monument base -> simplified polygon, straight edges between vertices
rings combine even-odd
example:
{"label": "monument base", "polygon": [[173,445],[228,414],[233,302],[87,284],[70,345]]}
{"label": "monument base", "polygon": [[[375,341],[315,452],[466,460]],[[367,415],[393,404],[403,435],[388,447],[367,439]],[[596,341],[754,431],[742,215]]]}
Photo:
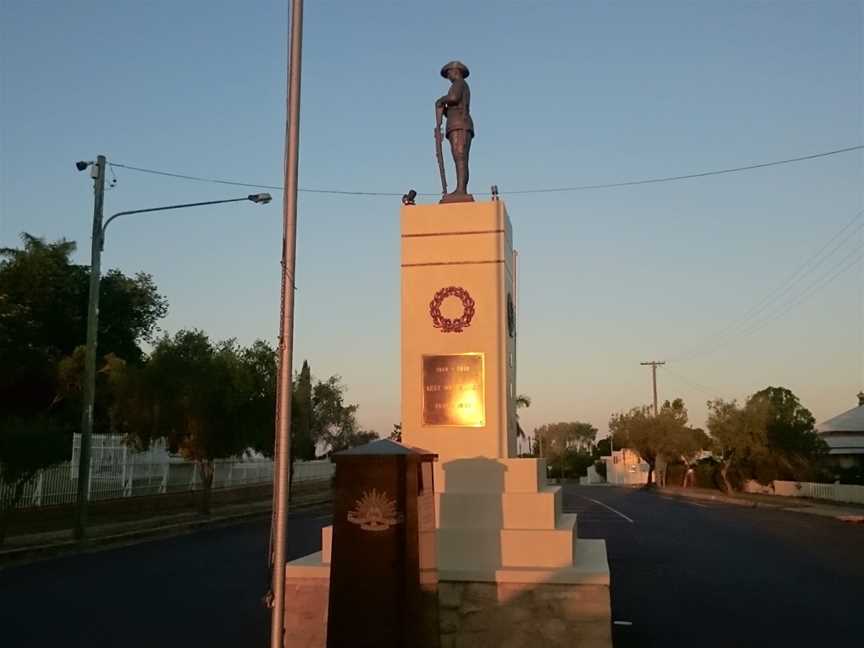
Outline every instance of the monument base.
{"label": "monument base", "polygon": [[[543,570],[499,570],[491,582],[487,573],[474,574],[482,579],[451,581],[443,578],[438,584],[437,607],[424,611],[424,617],[437,614],[439,621],[439,648],[482,647],[535,648],[539,642],[546,648],[612,648],[609,584],[591,584],[590,566],[598,557],[593,555],[580,570],[578,558],[569,575],[569,580],[577,580],[580,571],[583,582],[558,582],[543,580],[550,575]],[[289,563],[286,570],[285,624],[285,648],[325,648],[328,607],[330,565],[323,562],[319,552]],[[428,597],[426,606],[436,606],[435,597]],[[580,540],[579,545],[595,544],[591,541]],[[464,572],[458,575],[463,578],[471,574]]]}
{"label": "monument base", "polygon": [[328,615],[329,585],[329,565],[325,576],[295,577],[290,575],[286,578],[285,589],[284,622],[284,648],[324,648],[326,644],[326,635]]}
{"label": "monument base", "polygon": [[439,611],[441,648],[492,646],[503,648],[534,648],[539,645],[549,648],[611,648],[612,640],[609,614],[610,602],[608,587],[600,585],[576,585],[460,582],[440,582],[439,587]]}
{"label": "monument base", "polygon": [[[438,617],[424,637],[440,643],[440,648],[571,646],[586,648],[611,648],[610,577],[604,540],[578,539],[576,515],[562,512],[562,487],[548,484],[544,459],[517,458],[515,265],[512,228],[503,201],[476,201],[468,194],[447,194],[440,205],[405,205],[401,212],[402,339],[402,424],[404,444],[434,451],[434,531],[419,535],[420,554],[437,556],[437,596],[424,597],[423,619]],[[327,627],[327,598],[319,592],[330,587],[331,529],[322,530],[322,551],[289,563],[285,570],[297,596],[309,598],[305,603],[286,601],[286,646],[308,648],[325,646],[321,630]],[[421,587],[431,588],[434,578],[420,570]]]}
{"label": "monument base", "polygon": [[459,193],[453,192],[451,193],[445,194],[439,202],[439,204],[443,204],[465,202],[474,202],[474,198],[472,194],[464,193]]}
{"label": "monument base", "polygon": [[[545,646],[611,647],[610,578],[604,539],[578,539],[575,515],[562,513],[561,487],[546,484],[544,460],[473,457],[434,464],[438,596],[427,597],[423,617],[438,614],[440,648],[464,646],[505,646],[535,648],[540,637]],[[286,646],[293,648],[315,648],[325,646],[332,537],[332,527],[322,528],[322,551],[290,562],[285,573],[299,602],[286,597]]]}

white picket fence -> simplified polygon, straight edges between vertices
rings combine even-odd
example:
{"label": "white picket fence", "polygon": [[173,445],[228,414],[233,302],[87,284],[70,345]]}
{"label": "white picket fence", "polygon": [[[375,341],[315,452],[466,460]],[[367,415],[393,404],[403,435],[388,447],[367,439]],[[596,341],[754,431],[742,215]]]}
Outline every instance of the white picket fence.
{"label": "white picket fence", "polygon": [[[94,470],[90,482],[89,500],[95,500],[194,491],[201,489],[200,471],[197,464],[180,460],[152,462],[142,462],[131,459],[118,465],[114,465],[112,470]],[[70,461],[42,471],[25,486],[24,494],[17,507],[22,508],[72,503],[76,500],[77,488],[77,467]],[[260,484],[270,484],[273,480],[273,460],[261,458],[247,459],[216,460],[213,485],[213,489],[227,489]],[[294,467],[294,483],[329,479],[334,473],[334,464],[328,460],[297,462]],[[11,495],[11,486],[0,481],[0,499]]]}
{"label": "white picket fence", "polygon": [[812,498],[837,501],[838,502],[864,504],[864,486],[856,485],[784,481],[775,481],[765,487],[752,479],[744,484],[744,492],[759,493],[781,496]]}

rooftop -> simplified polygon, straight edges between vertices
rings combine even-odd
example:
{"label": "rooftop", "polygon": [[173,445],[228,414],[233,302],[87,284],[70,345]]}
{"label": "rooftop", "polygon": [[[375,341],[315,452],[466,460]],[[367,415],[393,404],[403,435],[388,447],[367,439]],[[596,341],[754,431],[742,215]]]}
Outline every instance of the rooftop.
{"label": "rooftop", "polygon": [[864,394],[858,394],[859,405],[851,409],[821,423],[816,426],[816,431],[821,435],[848,434],[852,433],[864,435]]}

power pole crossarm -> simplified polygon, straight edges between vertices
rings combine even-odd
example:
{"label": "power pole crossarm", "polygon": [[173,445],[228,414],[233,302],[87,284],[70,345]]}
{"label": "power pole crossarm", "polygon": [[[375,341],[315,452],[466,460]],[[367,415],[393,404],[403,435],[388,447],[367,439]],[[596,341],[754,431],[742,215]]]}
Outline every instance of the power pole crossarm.
{"label": "power pole crossarm", "polygon": [[666,364],[665,361],[651,361],[639,363],[643,366],[652,366],[653,399],[654,416],[656,417],[658,413],[658,397],[657,386],[656,371],[658,366],[662,366]]}

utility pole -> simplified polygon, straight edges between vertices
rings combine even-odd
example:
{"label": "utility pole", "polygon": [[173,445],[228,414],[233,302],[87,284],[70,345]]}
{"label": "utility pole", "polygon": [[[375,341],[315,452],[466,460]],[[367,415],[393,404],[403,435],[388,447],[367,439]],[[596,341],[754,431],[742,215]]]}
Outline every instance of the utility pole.
{"label": "utility pole", "polygon": [[290,482],[289,477],[291,457],[291,410],[293,347],[297,200],[299,148],[299,124],[302,51],[303,0],[292,0],[288,69],[288,82],[285,151],[283,207],[283,228],[280,337],[279,342],[279,365],[277,391],[276,434],[274,450],[275,467],[273,520],[271,534],[273,542],[272,569],[272,586],[271,648],[283,648],[284,638],[285,568],[286,564],[288,508]]}
{"label": "utility pole", "polygon": [[103,218],[104,190],[106,170],[106,157],[100,154],[92,167],[91,175],[94,179],[94,209],[91,246],[91,259],[85,357],[85,378],[83,388],[84,401],[82,415],[76,507],[74,534],[76,540],[81,541],[85,539],[89,497],[91,444],[94,414],[96,347],[98,319],[102,240],[103,230],[102,222]]}
{"label": "utility pole", "polygon": [[665,361],[652,361],[648,362],[641,362],[641,366],[652,366],[653,398],[654,416],[656,417],[658,413],[658,401],[657,386],[656,371],[658,366],[662,366],[666,364]]}

